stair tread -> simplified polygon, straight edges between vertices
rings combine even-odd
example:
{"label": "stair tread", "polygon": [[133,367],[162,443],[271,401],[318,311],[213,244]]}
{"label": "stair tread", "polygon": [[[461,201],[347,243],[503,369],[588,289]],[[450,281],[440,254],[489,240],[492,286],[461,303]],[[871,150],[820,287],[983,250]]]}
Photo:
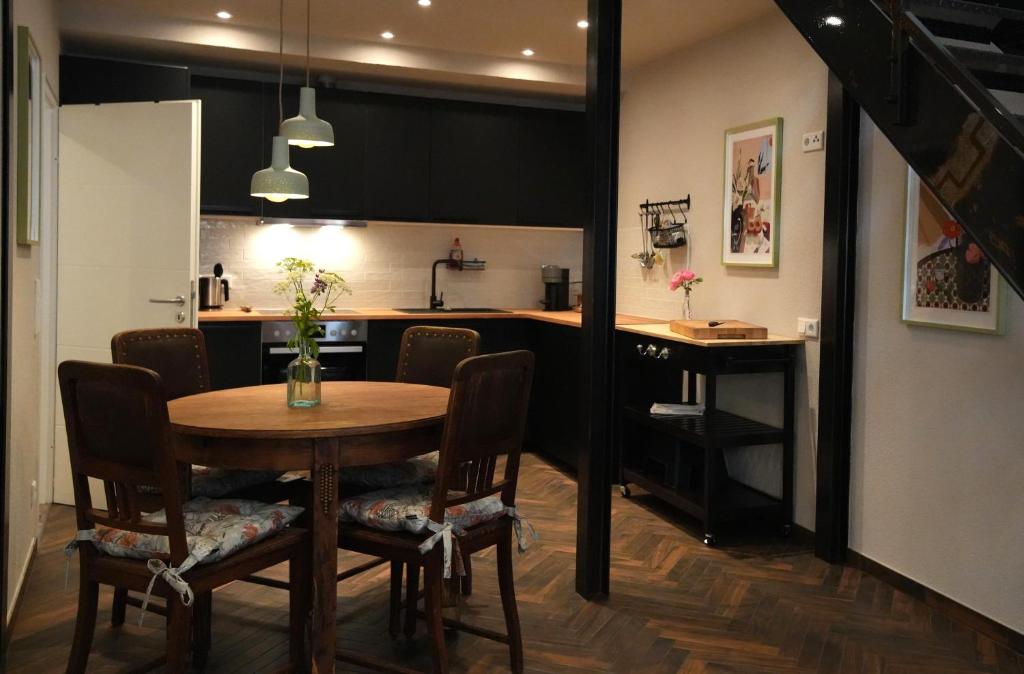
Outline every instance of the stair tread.
{"label": "stair tread", "polygon": [[1024,22],[1024,10],[967,0],[912,0],[906,5],[910,11],[923,17],[926,16],[939,19],[946,19],[955,15],[967,21],[976,20],[986,17],[990,18]]}
{"label": "stair tread", "polygon": [[1024,77],[1024,56],[960,46],[949,46],[949,51],[971,70],[1011,75],[1018,75]]}

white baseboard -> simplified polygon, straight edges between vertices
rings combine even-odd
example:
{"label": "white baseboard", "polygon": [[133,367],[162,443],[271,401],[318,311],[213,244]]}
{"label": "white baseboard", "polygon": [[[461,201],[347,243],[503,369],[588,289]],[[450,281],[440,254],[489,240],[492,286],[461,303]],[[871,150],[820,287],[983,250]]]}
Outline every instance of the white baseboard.
{"label": "white baseboard", "polygon": [[38,537],[33,537],[23,563],[22,568],[17,581],[11,593],[6,613],[6,623],[8,630],[11,626],[12,618],[21,596],[30,566],[36,552]]}

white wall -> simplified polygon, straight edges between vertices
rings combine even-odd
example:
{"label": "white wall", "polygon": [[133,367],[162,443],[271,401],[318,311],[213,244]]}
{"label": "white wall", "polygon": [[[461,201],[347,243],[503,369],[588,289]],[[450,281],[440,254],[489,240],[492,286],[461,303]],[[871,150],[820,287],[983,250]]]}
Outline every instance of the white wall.
{"label": "white wall", "polygon": [[206,218],[202,221],[200,235],[200,274],[211,274],[214,264],[221,261],[231,286],[229,309],[245,304],[257,308],[284,307],[288,302],[270,291],[275,281],[281,279],[274,263],[286,256],[308,258],[321,267],[340,272],[353,289],[353,295],[341,297],[337,307],[363,308],[428,307],[432,261],[447,257],[452,239],[459,237],[467,260],[475,257],[487,261],[487,270],[455,272],[438,268],[438,286],[448,307],[540,308],[538,301],[545,295],[539,268],[544,263],[571,268],[571,280],[580,280],[582,269],[582,232],[570,230],[371,223],[367,228],[315,228],[280,225],[260,226],[251,220]]}
{"label": "white wall", "polygon": [[[819,316],[824,192],[824,153],[802,154],[800,143],[803,132],[825,129],[827,69],[791,24],[775,8],[763,18],[627,74],[621,110],[617,311],[665,319],[682,318],[682,295],[667,290],[668,277],[686,264],[686,248],[667,251],[668,264],[645,273],[629,255],[640,250],[639,202],[682,198],[692,193],[693,206],[690,218],[692,268],[705,280],[694,292],[693,307],[696,318],[734,318],[765,325],[774,334],[795,335],[797,318]],[[721,265],[725,129],[777,116],[784,117],[779,268],[762,270],[728,268]],[[814,527],[814,464],[819,345],[807,342],[798,365],[795,519],[801,526]],[[767,376],[719,385],[722,407],[769,422],[781,422],[781,376]],[[745,481],[777,494],[781,489],[778,451],[750,450],[730,456],[730,471]]]}
{"label": "white wall", "polygon": [[[30,485],[39,478],[40,417],[38,411],[41,390],[39,384],[40,360],[40,342],[34,331],[36,306],[35,287],[40,275],[40,251],[38,246],[12,246],[10,253],[10,323],[11,329],[9,435],[7,442],[9,467],[7,496],[9,512],[9,537],[7,551],[8,614],[13,606],[39,526],[40,511]],[[55,2],[51,0],[15,0],[13,10],[15,26],[28,25],[41,56],[44,73],[54,88],[58,86],[59,45]],[[16,129],[17,123],[12,96],[11,117],[12,150],[11,155],[11,194],[15,193],[15,162],[17,155]],[[15,241],[16,209],[12,198],[10,217],[11,241]],[[43,232],[42,236],[50,236],[53,232]]]}
{"label": "white wall", "polygon": [[862,124],[857,287],[850,548],[1020,632],[1024,630],[1024,413],[1024,302],[1007,289],[1005,336],[992,336],[904,325],[899,316],[907,166],[878,129],[865,118]]}

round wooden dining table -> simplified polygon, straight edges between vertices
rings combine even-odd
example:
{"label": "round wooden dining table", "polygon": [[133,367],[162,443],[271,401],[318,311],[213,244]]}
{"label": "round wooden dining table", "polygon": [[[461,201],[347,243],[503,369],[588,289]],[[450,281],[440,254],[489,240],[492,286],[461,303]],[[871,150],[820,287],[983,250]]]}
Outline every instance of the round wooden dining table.
{"label": "round wooden dining table", "polygon": [[446,388],[412,384],[362,381],[322,383],[322,405],[312,408],[287,408],[285,384],[222,390],[179,398],[167,404],[171,425],[178,438],[178,461],[222,468],[289,471],[310,470],[311,508],[308,519],[311,528],[313,613],[310,628],[313,673],[334,672],[335,657],[335,630],[337,599],[338,474],[345,466],[368,465],[401,461],[439,448],[449,395]]}

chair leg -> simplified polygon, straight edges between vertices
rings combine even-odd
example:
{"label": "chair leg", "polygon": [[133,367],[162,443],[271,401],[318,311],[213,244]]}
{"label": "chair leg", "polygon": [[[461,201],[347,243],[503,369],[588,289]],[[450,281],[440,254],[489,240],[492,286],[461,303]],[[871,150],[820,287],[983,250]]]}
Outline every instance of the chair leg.
{"label": "chair leg", "polygon": [[472,569],[471,554],[465,551],[462,555],[465,575],[461,577],[461,593],[465,596],[470,596],[472,593]]}
{"label": "chair leg", "polygon": [[205,592],[197,595],[193,607],[193,636],[192,661],[195,668],[201,670],[205,668],[212,642],[212,592]]}
{"label": "chair leg", "polygon": [[404,633],[406,637],[411,639],[415,634],[416,629],[420,568],[417,564],[408,563],[406,567],[406,609],[404,629]]}
{"label": "chair leg", "polygon": [[78,609],[72,646],[67,668],[67,672],[76,674],[85,672],[93,638],[95,627],[98,604],[99,585],[89,579],[83,564],[79,589]]}
{"label": "chair leg", "polygon": [[170,674],[184,674],[187,670],[190,652],[192,609],[184,605],[176,594],[171,592],[167,600],[167,666],[166,671]]}
{"label": "chair leg", "polygon": [[427,557],[424,568],[424,608],[427,627],[430,642],[433,667],[433,674],[447,674],[448,670],[447,658],[442,615],[442,594],[443,574],[441,557],[439,549],[435,549]]}
{"label": "chair leg", "polygon": [[126,617],[126,610],[128,593],[127,589],[119,587],[115,587],[111,609],[111,627],[118,627],[124,624]]}
{"label": "chair leg", "polygon": [[521,674],[523,670],[523,654],[521,630],[516,601],[513,576],[512,555],[512,540],[511,532],[507,536],[503,536],[497,545],[497,563],[500,594],[506,625],[507,634],[509,638],[510,659],[511,669],[514,674]]}
{"label": "chair leg", "polygon": [[309,556],[308,546],[304,546],[289,562],[289,620],[290,660],[294,671],[306,671],[309,665],[308,634],[311,614],[309,572],[311,564]]}
{"label": "chair leg", "polygon": [[391,566],[390,589],[390,606],[388,628],[389,633],[392,638],[398,638],[400,631],[403,570],[403,563],[396,561],[392,561]]}

